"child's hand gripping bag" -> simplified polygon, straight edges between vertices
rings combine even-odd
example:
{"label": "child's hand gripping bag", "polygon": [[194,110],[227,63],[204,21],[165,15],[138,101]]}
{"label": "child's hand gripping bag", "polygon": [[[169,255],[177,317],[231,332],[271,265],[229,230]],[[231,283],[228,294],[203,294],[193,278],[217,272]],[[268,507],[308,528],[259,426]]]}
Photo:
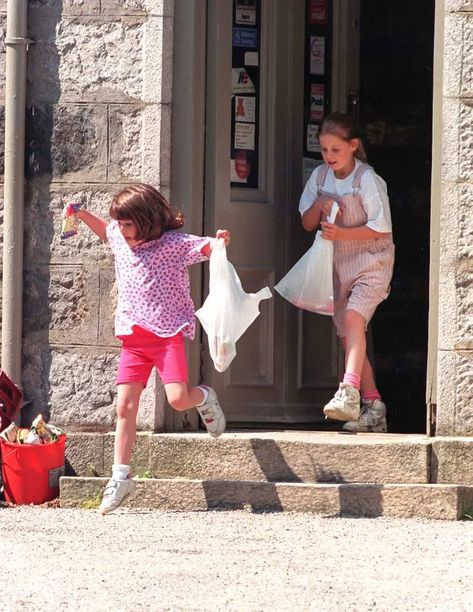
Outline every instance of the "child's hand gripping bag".
{"label": "child's hand gripping bag", "polygon": [[226,370],[236,355],[236,344],[238,340],[259,314],[259,301],[273,297],[267,286],[256,293],[245,293],[242,288],[240,280],[232,264],[227,260],[225,243],[223,239],[216,239],[209,259],[209,293],[203,305],[196,313],[208,337],[210,354],[216,370],[222,372]]}
{"label": "child's hand gripping bag", "polygon": [[[332,316],[334,311],[333,294],[333,242],[322,237],[322,233],[319,229],[316,234],[314,242],[310,249],[299,260],[279,282],[274,288],[287,300],[297,307],[317,313]],[[333,224],[339,209],[338,203],[334,202],[327,221]]]}

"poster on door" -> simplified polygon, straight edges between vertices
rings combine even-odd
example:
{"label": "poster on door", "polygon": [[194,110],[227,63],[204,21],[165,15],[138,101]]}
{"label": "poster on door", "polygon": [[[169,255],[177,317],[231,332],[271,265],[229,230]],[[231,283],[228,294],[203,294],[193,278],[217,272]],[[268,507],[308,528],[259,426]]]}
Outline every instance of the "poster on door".
{"label": "poster on door", "polygon": [[237,122],[244,122],[255,123],[256,117],[255,111],[256,107],[256,98],[253,96],[236,96],[235,103],[235,115],[234,120]]}
{"label": "poster on door", "polygon": [[259,188],[259,118],[260,96],[260,37],[261,0],[233,0],[232,47],[232,75],[231,126],[230,168],[230,186],[237,188]]}
{"label": "poster on door", "polygon": [[311,25],[317,25],[328,26],[328,5],[327,0],[309,0],[308,15],[308,23]]}
{"label": "poster on door", "polygon": [[322,119],[324,114],[325,88],[324,84],[310,84],[310,120],[314,122],[320,122]]}
{"label": "poster on door", "polygon": [[256,25],[256,0],[236,0],[235,5],[235,23],[238,24]]}
{"label": "poster on door", "polygon": [[[303,135],[303,148],[302,155],[305,168],[309,168],[311,159],[314,163],[322,163],[322,157],[317,136],[318,129],[325,115],[331,111],[331,84],[332,76],[331,72],[332,26],[332,4],[326,0],[305,0],[306,11],[305,15],[304,46],[305,51],[304,66],[304,112]],[[308,175],[306,170],[304,176]]]}
{"label": "poster on door", "polygon": [[322,36],[311,36],[310,41],[310,75],[324,75],[325,71],[325,38]]}

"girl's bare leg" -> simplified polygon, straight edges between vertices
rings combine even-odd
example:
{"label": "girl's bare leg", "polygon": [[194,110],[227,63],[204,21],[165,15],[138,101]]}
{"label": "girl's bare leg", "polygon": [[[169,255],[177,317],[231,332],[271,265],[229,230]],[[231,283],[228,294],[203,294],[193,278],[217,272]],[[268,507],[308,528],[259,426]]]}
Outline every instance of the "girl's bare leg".
{"label": "girl's bare leg", "polygon": [[347,310],[345,317],[345,328],[346,334],[345,338],[346,346],[346,351],[345,368],[347,372],[362,376],[363,367],[366,359],[366,336],[365,332],[366,320],[361,314],[353,310]]}
{"label": "girl's bare leg", "polygon": [[[361,371],[361,377],[360,390],[362,395],[367,392],[372,391],[376,389],[376,383],[374,375],[374,370],[368,357],[366,353],[366,347],[365,350],[365,355]],[[342,345],[345,351],[345,371],[349,372],[348,365],[348,361],[347,342],[345,337],[341,338]],[[366,335],[365,337],[365,348],[366,346]]]}
{"label": "girl's bare leg", "polygon": [[174,383],[168,383],[164,385],[167,398],[169,403],[175,410],[182,411],[192,408],[202,403],[204,396],[202,389],[188,386],[187,383],[181,382]]}
{"label": "girl's bare leg", "polygon": [[117,418],[115,434],[114,457],[114,464],[118,464],[129,465],[131,460],[132,452],[136,437],[136,421],[140,397],[144,387],[142,383],[126,383],[118,385],[117,406]]}

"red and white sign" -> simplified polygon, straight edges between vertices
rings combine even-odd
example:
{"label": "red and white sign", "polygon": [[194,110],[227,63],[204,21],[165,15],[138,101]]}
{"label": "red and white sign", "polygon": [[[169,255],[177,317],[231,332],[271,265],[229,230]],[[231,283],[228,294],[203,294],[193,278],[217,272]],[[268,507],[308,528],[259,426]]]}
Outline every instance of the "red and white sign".
{"label": "red and white sign", "polygon": [[319,25],[328,26],[328,11],[327,0],[310,0],[309,5],[309,25]]}
{"label": "red and white sign", "polygon": [[243,179],[246,180],[250,173],[250,165],[248,160],[247,151],[237,151],[235,158],[235,172],[239,179]]}
{"label": "red and white sign", "polygon": [[310,89],[310,122],[319,122],[322,120],[324,112],[324,90],[325,88],[323,84],[311,84]]}

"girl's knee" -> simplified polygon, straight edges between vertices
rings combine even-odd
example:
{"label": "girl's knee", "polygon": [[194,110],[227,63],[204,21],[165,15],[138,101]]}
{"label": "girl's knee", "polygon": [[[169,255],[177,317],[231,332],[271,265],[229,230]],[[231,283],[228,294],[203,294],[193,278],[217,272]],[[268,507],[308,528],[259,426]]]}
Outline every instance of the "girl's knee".
{"label": "girl's knee", "polygon": [[117,417],[120,418],[125,419],[134,417],[137,411],[138,407],[136,404],[136,402],[129,398],[122,398],[117,401],[117,405],[116,409]]}
{"label": "girl's knee", "polygon": [[144,387],[143,383],[124,383],[118,385],[117,394],[117,403],[116,412],[118,418],[135,418],[138,410],[140,398]]}
{"label": "girl's knee", "polygon": [[359,329],[357,328],[364,330],[366,324],[366,320],[361,314],[354,310],[346,310],[345,317],[345,325],[346,329],[352,330]]}
{"label": "girl's knee", "polygon": [[168,402],[172,408],[179,411],[181,410],[185,410],[189,408],[189,394],[187,388],[183,386],[180,386],[167,391],[167,398]]}

